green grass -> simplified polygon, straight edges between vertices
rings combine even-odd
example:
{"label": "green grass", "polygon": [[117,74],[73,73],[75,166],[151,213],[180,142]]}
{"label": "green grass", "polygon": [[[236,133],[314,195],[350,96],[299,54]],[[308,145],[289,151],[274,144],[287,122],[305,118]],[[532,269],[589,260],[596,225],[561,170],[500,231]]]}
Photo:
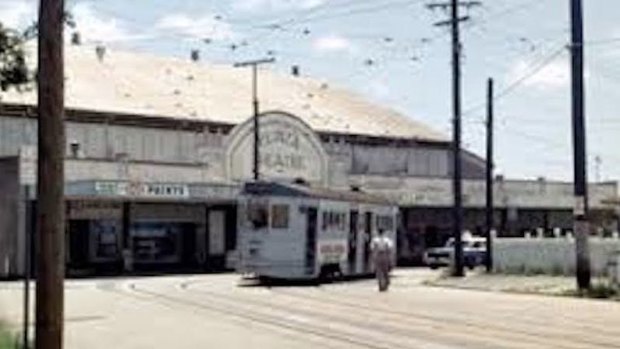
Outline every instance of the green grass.
{"label": "green grass", "polygon": [[4,326],[0,322],[0,349],[14,349],[15,342],[14,341],[14,337],[10,332],[6,330]]}
{"label": "green grass", "polygon": [[565,295],[569,296],[585,298],[602,299],[607,299],[620,300],[620,291],[618,288],[603,282],[594,283],[588,291],[571,290],[566,292]]}

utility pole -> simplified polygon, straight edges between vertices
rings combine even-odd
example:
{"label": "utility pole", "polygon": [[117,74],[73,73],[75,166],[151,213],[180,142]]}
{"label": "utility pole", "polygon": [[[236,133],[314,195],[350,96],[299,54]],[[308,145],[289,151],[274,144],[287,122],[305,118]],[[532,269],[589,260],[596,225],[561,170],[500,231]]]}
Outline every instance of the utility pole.
{"label": "utility pole", "polygon": [[493,147],[493,116],[494,112],[493,103],[494,93],[493,89],[494,85],[493,79],[489,77],[487,87],[487,120],[486,125],[487,129],[486,150],[486,260],[485,258],[487,272],[492,272],[493,267],[492,250],[492,231],[494,227],[494,217],[493,212],[494,208],[493,195],[494,184],[493,177],[494,162]]}
{"label": "utility pole", "polygon": [[39,16],[38,59],[38,153],[37,188],[37,253],[35,349],[59,349],[63,346],[64,282],[65,263],[64,256],[64,240],[65,236],[64,225],[65,216],[64,193],[64,164],[65,142],[64,115],[64,76],[63,53],[64,0],[40,0]]}
{"label": "utility pole", "polygon": [[573,140],[574,170],[574,194],[575,198],[574,215],[575,244],[576,252],[576,267],[577,285],[580,290],[586,290],[590,288],[591,275],[589,250],[588,241],[589,237],[587,175],[586,160],[586,141],[584,95],[583,38],[583,8],[581,0],[570,0],[571,32],[571,43],[570,47],[572,70],[572,118]]}
{"label": "utility pole", "polygon": [[33,214],[34,206],[31,199],[31,188],[29,185],[25,187],[24,202],[26,209],[26,220],[24,258],[24,279],[23,312],[22,344],[24,348],[29,348],[29,334],[30,312],[30,283],[32,267],[32,240],[35,217]]}
{"label": "utility pole", "polygon": [[243,67],[252,66],[252,81],[253,117],[254,133],[253,164],[253,179],[256,181],[260,179],[260,155],[259,146],[260,142],[259,123],[259,110],[258,87],[258,66],[275,62],[275,58],[268,58],[264,59],[260,59],[235,63],[234,67]]}
{"label": "utility pole", "polygon": [[596,155],[594,159],[595,165],[595,181],[598,183],[600,183],[602,179],[601,174],[602,159],[600,155]]}
{"label": "utility pole", "polygon": [[454,247],[454,265],[453,276],[461,277],[464,276],[462,241],[463,221],[462,192],[462,174],[461,151],[461,67],[460,60],[462,47],[460,40],[460,22],[469,20],[468,16],[460,17],[459,12],[460,7],[469,8],[482,5],[480,1],[466,1],[452,0],[449,2],[431,3],[426,6],[432,10],[440,8],[445,10],[450,9],[451,18],[447,20],[435,23],[436,26],[450,26],[452,37],[452,84],[453,106],[453,139],[452,143],[453,169],[453,193],[454,199],[452,212]]}

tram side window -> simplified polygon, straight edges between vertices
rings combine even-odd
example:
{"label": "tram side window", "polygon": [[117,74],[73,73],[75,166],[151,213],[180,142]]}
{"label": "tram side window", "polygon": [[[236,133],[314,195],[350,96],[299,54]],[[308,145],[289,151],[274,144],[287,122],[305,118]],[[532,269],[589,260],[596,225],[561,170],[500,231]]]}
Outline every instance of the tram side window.
{"label": "tram side window", "polygon": [[328,224],[328,212],[326,211],[325,210],[322,214],[322,230],[325,231],[327,230]]}
{"label": "tram side window", "polygon": [[289,224],[289,205],[273,205],[271,211],[271,228],[284,229],[288,228]]}
{"label": "tram side window", "polygon": [[394,230],[394,222],[392,217],[390,216],[377,216],[377,220],[376,225],[377,223],[377,229],[380,229],[386,231],[390,231]]}
{"label": "tram side window", "polygon": [[338,230],[342,231],[346,230],[346,214],[341,212],[325,211],[323,214],[322,231],[331,230]]}
{"label": "tram side window", "polygon": [[252,203],[248,205],[247,211],[248,215],[248,220],[251,224],[254,229],[264,228],[268,226],[268,207],[266,204],[256,203]]}

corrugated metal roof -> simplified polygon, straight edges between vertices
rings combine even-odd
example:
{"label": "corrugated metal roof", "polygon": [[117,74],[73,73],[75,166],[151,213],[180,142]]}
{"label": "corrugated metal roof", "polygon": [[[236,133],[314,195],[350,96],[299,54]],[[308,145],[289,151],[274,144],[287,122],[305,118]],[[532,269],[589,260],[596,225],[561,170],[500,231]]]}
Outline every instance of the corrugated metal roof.
{"label": "corrugated metal roof", "polygon": [[[252,114],[251,97],[251,70],[225,65],[216,65],[180,59],[157,57],[151,55],[107,50],[103,60],[98,59],[94,47],[84,46],[68,46],[66,50],[66,107],[102,112],[123,113],[232,124],[242,123]],[[279,110],[291,113],[299,117],[317,131],[336,133],[405,138],[411,138],[428,141],[448,141],[447,137],[425,125],[386,107],[372,103],[358,95],[333,86],[327,83],[308,78],[281,75],[261,69],[259,80],[259,95],[262,110]],[[5,103],[35,104],[36,100],[35,91],[19,93],[10,91],[1,96]]]}

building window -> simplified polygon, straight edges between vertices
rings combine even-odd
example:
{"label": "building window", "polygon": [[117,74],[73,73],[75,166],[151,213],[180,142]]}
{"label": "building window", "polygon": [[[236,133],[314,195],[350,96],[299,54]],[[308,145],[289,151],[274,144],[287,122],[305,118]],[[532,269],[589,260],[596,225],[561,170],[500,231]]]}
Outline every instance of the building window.
{"label": "building window", "polygon": [[331,212],[327,211],[323,212],[323,218],[322,227],[323,231],[326,231],[330,229],[331,227]]}
{"label": "building window", "polygon": [[289,222],[289,205],[273,205],[271,211],[271,227],[278,229],[284,229],[288,228]]}
{"label": "building window", "polygon": [[181,239],[186,230],[182,223],[170,222],[164,222],[138,221],[131,224],[131,233],[133,248],[133,252],[135,260],[147,262],[152,261],[174,263],[180,260]]}
{"label": "building window", "polygon": [[90,223],[91,232],[95,237],[95,241],[96,245],[95,250],[96,259],[116,259],[119,255],[119,233],[120,229],[119,222],[115,220],[92,220]]}

